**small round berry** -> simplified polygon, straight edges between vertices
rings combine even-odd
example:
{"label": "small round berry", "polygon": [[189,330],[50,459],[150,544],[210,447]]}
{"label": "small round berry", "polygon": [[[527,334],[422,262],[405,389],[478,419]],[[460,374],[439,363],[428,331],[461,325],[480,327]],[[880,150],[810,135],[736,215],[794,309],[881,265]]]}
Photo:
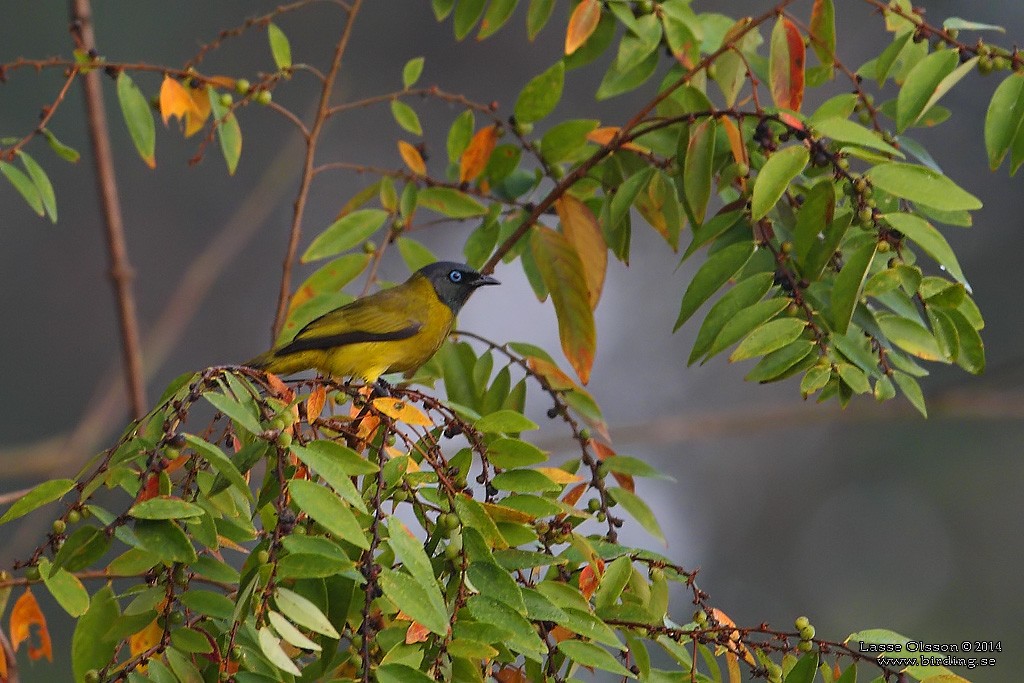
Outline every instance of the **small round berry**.
{"label": "small round berry", "polygon": [[809,652],[813,649],[813,645],[811,641],[801,640],[798,644],[798,650],[802,652]]}
{"label": "small round berry", "polygon": [[247,94],[251,87],[251,84],[249,80],[242,78],[235,80],[235,90],[238,94],[243,95]]}
{"label": "small round berry", "polygon": [[268,90],[261,90],[256,93],[254,98],[257,103],[261,105],[265,106],[270,104],[272,100],[272,93]]}
{"label": "small round berry", "polygon": [[362,248],[363,252],[367,254],[373,254],[376,250],[376,243],[368,240],[369,241],[364,242]]}
{"label": "small round berry", "polygon": [[795,620],[794,624],[797,630],[801,630],[806,627],[810,625],[809,617],[804,616],[800,616]]}
{"label": "small round berry", "polygon": [[589,441],[592,437],[591,431],[586,428],[582,428],[579,433],[579,438],[584,441]]}
{"label": "small round berry", "polygon": [[39,567],[34,564],[26,569],[25,573],[25,577],[31,581],[37,581],[40,579],[41,575]]}
{"label": "small round berry", "polygon": [[816,633],[815,629],[813,625],[808,624],[808,625],[804,627],[799,629],[799,633],[802,640],[809,641],[813,639]]}
{"label": "small round berry", "polygon": [[270,556],[269,552],[266,549],[258,551],[257,555],[257,559],[260,564],[265,564],[269,562]]}
{"label": "small round berry", "polygon": [[54,534],[60,534],[64,533],[66,529],[66,525],[65,520],[57,519],[53,521],[51,528]]}
{"label": "small round berry", "polygon": [[98,670],[94,669],[91,669],[85,672],[83,679],[85,683],[100,683],[100,674]]}
{"label": "small round berry", "polygon": [[233,103],[233,96],[229,93],[222,93],[219,98],[219,102],[221,106],[226,107],[230,107]]}
{"label": "small round berry", "polygon": [[591,498],[588,502],[588,510],[593,513],[599,511],[601,508],[601,501],[597,498]]}
{"label": "small round berry", "polygon": [[87,513],[87,509],[83,508],[82,513],[77,510],[72,510],[67,514],[66,518],[68,523],[73,524],[78,523],[81,519],[83,515]]}

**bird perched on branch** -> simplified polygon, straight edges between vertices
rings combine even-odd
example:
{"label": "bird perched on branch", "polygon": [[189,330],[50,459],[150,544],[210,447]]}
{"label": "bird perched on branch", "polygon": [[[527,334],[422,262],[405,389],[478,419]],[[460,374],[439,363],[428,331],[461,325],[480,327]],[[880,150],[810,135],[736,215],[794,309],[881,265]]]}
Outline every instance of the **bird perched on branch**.
{"label": "bird perched on branch", "polygon": [[246,362],[246,366],[279,374],[290,374],[312,368],[332,376],[358,378],[373,384],[385,373],[414,371],[430,359],[439,349],[451,331],[456,315],[474,291],[481,286],[500,284],[495,278],[477,272],[466,265],[452,262],[435,262],[418,270],[403,284],[363,297],[323,315],[307,324],[293,339]]}

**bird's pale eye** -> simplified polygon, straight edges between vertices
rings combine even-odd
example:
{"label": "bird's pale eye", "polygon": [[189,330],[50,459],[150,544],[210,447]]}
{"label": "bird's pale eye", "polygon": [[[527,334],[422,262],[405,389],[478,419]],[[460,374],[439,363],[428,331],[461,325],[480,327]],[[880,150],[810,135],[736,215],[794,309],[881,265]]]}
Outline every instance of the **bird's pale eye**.
{"label": "bird's pale eye", "polygon": [[454,283],[458,283],[462,281],[463,277],[463,273],[457,270],[452,270],[448,276],[449,280]]}

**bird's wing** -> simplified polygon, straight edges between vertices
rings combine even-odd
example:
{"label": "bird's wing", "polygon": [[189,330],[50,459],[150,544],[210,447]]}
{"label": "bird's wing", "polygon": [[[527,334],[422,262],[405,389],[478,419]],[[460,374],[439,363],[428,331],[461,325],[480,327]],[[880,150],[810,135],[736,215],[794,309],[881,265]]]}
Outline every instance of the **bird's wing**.
{"label": "bird's wing", "polygon": [[355,343],[393,341],[405,339],[415,335],[422,327],[422,323],[411,316],[404,294],[393,288],[354,301],[347,305],[316,318],[299,331],[293,341],[276,351],[277,356],[307,350],[324,350]]}

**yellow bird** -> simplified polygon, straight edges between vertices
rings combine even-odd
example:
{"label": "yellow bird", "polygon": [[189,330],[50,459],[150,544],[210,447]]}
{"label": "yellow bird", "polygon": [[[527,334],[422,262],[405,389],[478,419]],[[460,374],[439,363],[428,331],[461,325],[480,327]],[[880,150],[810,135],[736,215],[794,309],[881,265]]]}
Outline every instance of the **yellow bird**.
{"label": "yellow bird", "polygon": [[472,293],[480,286],[500,284],[492,277],[480,274],[466,265],[452,262],[437,262],[419,269],[403,284],[358,299],[310,322],[290,341],[247,361],[244,365],[278,374],[287,374],[313,369],[337,377],[354,377],[373,384],[385,373],[414,371],[430,359],[439,349],[451,331],[456,315]]}

